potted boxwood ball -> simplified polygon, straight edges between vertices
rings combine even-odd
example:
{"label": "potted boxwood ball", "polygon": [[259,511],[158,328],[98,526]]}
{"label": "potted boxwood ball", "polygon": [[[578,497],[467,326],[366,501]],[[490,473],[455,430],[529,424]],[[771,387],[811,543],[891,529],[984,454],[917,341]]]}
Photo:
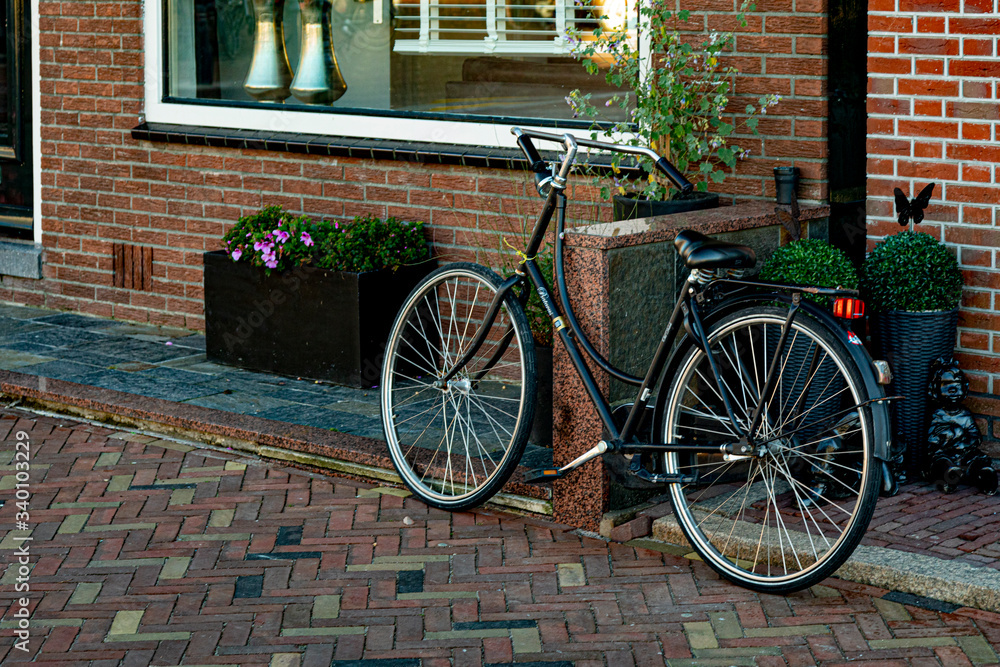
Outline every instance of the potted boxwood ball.
{"label": "potted boxwood ball", "polygon": [[360,216],[349,222],[318,222],[283,211],[280,206],[270,206],[241,219],[223,238],[224,250],[204,253],[204,273],[207,358],[250,369],[371,388],[378,382],[387,337],[397,311],[412,288],[432,268],[422,223]]}
{"label": "potted boxwood ball", "polygon": [[[850,261],[842,251],[828,242],[818,239],[802,239],[778,248],[766,261],[761,270],[759,277],[765,280],[787,284],[805,285],[825,287],[842,287],[850,289],[857,289],[859,281],[858,275]],[[819,301],[825,298],[817,295],[806,295],[806,298]]]}
{"label": "potted boxwood ball", "polygon": [[907,469],[911,476],[918,477],[926,464],[927,392],[931,363],[940,356],[951,357],[955,346],[962,277],[956,259],[946,247],[927,233],[904,231],[883,239],[869,255],[862,267],[861,278],[862,295],[872,314],[873,335],[879,355],[890,363],[893,374],[890,394],[903,396],[904,400],[895,403],[893,414],[895,435],[905,443]]}
{"label": "potted boxwood ball", "polygon": [[[762,279],[780,283],[823,287],[857,289],[859,279],[856,270],[843,252],[828,242],[817,239],[802,239],[778,248],[765,262],[758,277]],[[834,365],[814,348],[796,344],[794,338],[786,344],[791,345],[780,384],[783,404],[800,396],[804,387],[808,386],[805,408],[807,416],[802,426],[819,425],[839,410],[837,401],[825,400],[840,391],[842,387],[833,385],[834,378],[838,376]],[[828,308],[830,298],[806,294],[806,298]],[[780,332],[774,331],[772,340],[768,341],[770,354],[779,340]],[[810,373],[802,370],[812,368],[812,357],[816,356],[816,366]],[[810,439],[811,430],[807,428],[803,431],[805,441]]]}

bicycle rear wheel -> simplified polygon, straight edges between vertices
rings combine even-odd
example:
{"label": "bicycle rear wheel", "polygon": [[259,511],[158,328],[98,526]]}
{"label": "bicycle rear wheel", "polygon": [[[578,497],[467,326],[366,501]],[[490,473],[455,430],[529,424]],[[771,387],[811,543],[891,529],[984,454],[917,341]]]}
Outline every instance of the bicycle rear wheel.
{"label": "bicycle rear wheel", "polygon": [[484,342],[472,359],[442,388],[434,385],[469,349],[502,282],[495,272],[469,262],[447,265],[428,275],[410,294],[395,321],[387,347],[380,392],[383,426],[394,466],[409,489],[428,505],[453,511],[479,505],[497,493],[516,468],[528,438],[535,407],[536,383],[534,349],[529,326],[521,305],[512,294],[505,298]]}
{"label": "bicycle rear wheel", "polygon": [[[834,572],[851,554],[864,534],[877,500],[881,472],[873,457],[873,434],[869,409],[859,405],[868,399],[860,373],[838,337],[825,326],[801,312],[796,316],[777,361],[777,384],[765,402],[763,418],[753,437],[758,446],[750,456],[666,454],[666,471],[686,476],[688,482],[670,485],[670,497],[681,531],[706,563],[728,580],[758,592],[787,593],[811,586]],[[747,429],[771,367],[788,309],[774,306],[753,306],[729,315],[711,327],[708,336],[720,373],[716,383],[705,352],[691,344],[684,352],[666,397],[663,424],[665,442],[705,439],[738,441],[738,432]],[[732,424],[723,401],[723,392],[728,395],[737,425]]]}

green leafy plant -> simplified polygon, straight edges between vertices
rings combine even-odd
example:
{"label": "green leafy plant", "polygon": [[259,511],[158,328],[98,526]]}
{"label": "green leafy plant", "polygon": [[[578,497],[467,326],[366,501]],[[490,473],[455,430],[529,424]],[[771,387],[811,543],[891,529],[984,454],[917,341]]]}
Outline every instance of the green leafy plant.
{"label": "green leafy plant", "polygon": [[[749,156],[749,150],[732,143],[736,127],[735,113],[730,108],[733,81],[738,72],[735,66],[724,64],[723,55],[733,48],[734,33],[712,31],[697,45],[678,30],[679,24],[689,20],[689,11],[674,11],[673,0],[652,0],[639,4],[638,35],[649,35],[650,53],[641,55],[634,38],[618,26],[595,28],[592,38],[581,33],[571,34],[574,54],[592,75],[603,74],[608,84],[625,91],[609,98],[603,106],[620,108],[626,115],[626,119],[609,123],[599,108],[592,103],[592,94],[575,90],[566,98],[576,115],[593,119],[592,135],[608,134],[618,143],[649,147],[668,159],[702,191],[707,191],[708,180],[719,184],[738,160]],[[671,197],[671,185],[657,177],[651,161],[640,157],[639,164],[650,176],[644,183],[615,179],[615,189],[621,194],[631,191],[653,200],[665,200]],[[740,122],[753,133],[757,133],[758,114],[763,114],[781,99],[776,94],[759,97],[757,105],[746,105]],[[748,0],[740,8],[736,18],[745,26],[745,12],[755,8]],[[623,156],[615,153],[612,164],[614,173],[618,174]]]}
{"label": "green leafy plant", "polygon": [[[826,241],[818,239],[802,239],[778,248],[766,261],[760,273],[761,279],[787,284],[815,286],[833,288],[840,287],[857,290],[859,279],[858,274],[848,258],[842,251]],[[806,298],[822,303],[826,298],[807,294]]]}
{"label": "green leafy plant", "polygon": [[[496,247],[484,247],[486,261],[494,271],[503,276],[512,275],[520,263],[522,255],[519,250],[527,247],[534,222],[530,215],[522,214],[519,209],[517,214],[503,215],[485,220],[485,227],[489,234],[482,237],[495,239]],[[536,290],[533,287],[524,308],[536,346],[549,347],[553,346],[553,328],[551,319],[546,311]],[[554,287],[554,245],[550,239],[542,243],[534,258],[543,277],[550,287]]]}
{"label": "green leafy plant", "polygon": [[903,231],[881,240],[869,255],[862,268],[861,279],[862,296],[872,309],[879,312],[900,311],[917,312],[955,309],[959,305],[963,280],[956,259],[944,245],[928,234],[911,231]]}
{"label": "green leafy plant", "polygon": [[[553,346],[553,327],[551,319],[545,310],[536,289],[532,288],[524,309],[536,347],[549,347]],[[519,255],[503,245],[507,237],[501,236],[500,246],[498,250],[497,261],[493,263],[493,269],[503,276],[512,274],[520,262]],[[553,247],[551,243],[545,242],[535,256],[536,264],[549,286],[554,288],[554,266]]]}
{"label": "green leafy plant", "polygon": [[[543,306],[537,291],[533,288],[524,309],[529,322],[535,344],[542,347],[553,347],[553,326],[552,321]],[[549,286],[554,288],[554,260],[551,244],[546,244],[536,256],[536,264]]]}
{"label": "green leafy plant", "polygon": [[414,264],[429,259],[429,252],[423,229],[423,223],[402,221],[392,217],[384,220],[371,216],[362,216],[347,224],[335,223],[332,231],[324,236],[320,242],[317,265],[323,268],[340,271],[363,272]]}
{"label": "green leafy plant", "polygon": [[366,272],[412,264],[428,260],[430,255],[421,222],[407,222],[392,218],[384,220],[370,216],[360,216],[349,222],[313,221],[304,216],[295,216],[278,206],[268,206],[255,213],[241,217],[236,225],[224,236],[223,241],[227,254],[235,261],[244,261],[263,268],[267,273],[310,264],[326,269],[354,272]]}

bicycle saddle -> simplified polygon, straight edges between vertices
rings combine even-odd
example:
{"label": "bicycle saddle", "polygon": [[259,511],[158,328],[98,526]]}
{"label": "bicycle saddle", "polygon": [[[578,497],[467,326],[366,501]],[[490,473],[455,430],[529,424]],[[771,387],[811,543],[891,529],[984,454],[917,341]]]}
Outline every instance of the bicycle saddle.
{"label": "bicycle saddle", "polygon": [[674,242],[678,253],[689,269],[748,268],[754,267],[756,263],[755,251],[748,247],[715,239],[696,231],[690,230],[684,230],[677,235]]}

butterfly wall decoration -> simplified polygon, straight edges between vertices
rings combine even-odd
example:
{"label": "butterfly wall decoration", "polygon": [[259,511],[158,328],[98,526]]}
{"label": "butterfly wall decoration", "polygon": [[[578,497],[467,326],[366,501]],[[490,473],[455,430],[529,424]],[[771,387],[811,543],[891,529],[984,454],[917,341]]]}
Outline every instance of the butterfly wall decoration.
{"label": "butterfly wall decoration", "polygon": [[924,218],[924,212],[930,201],[936,183],[930,183],[913,199],[909,200],[900,188],[894,188],[895,203],[899,226],[906,227],[911,219],[914,225],[921,223]]}

